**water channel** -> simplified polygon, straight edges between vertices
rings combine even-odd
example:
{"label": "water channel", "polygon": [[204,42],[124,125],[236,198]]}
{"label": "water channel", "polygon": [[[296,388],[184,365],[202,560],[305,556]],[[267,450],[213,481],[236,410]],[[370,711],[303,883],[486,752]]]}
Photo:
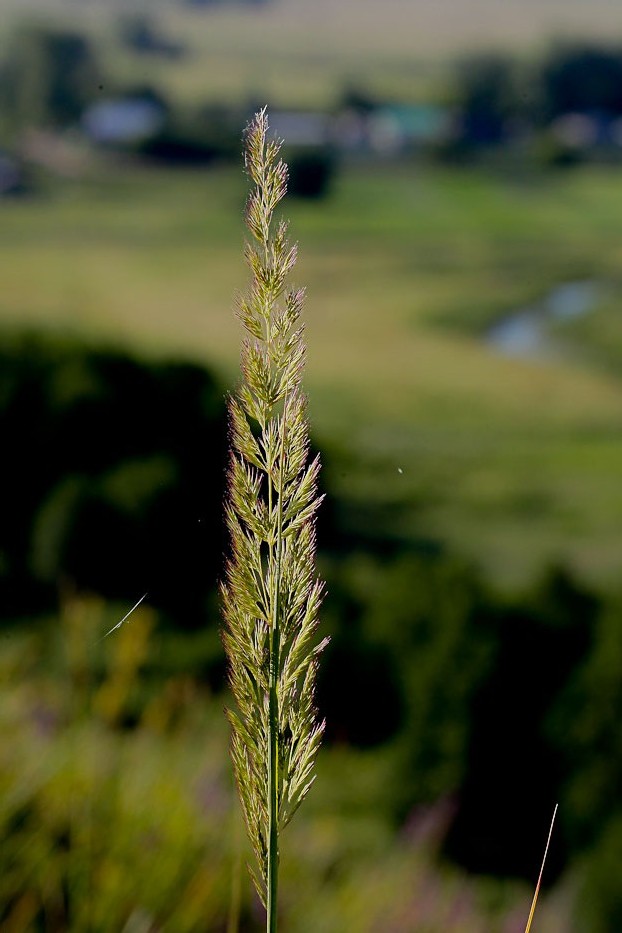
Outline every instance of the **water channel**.
{"label": "water channel", "polygon": [[551,330],[552,325],[580,317],[593,310],[601,298],[602,288],[599,283],[593,280],[565,282],[555,287],[541,300],[506,315],[489,327],[485,334],[486,343],[500,353],[511,357],[545,359],[558,354],[559,347]]}

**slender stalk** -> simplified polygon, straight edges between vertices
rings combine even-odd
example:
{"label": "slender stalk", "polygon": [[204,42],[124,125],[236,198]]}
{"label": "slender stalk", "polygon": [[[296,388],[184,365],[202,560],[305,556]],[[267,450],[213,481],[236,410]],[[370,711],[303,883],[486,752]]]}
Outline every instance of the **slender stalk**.
{"label": "slender stalk", "polygon": [[278,880],[279,863],[278,818],[278,754],[279,750],[278,729],[278,704],[276,662],[278,655],[278,632],[273,632],[273,645],[271,652],[270,707],[269,762],[269,784],[268,835],[269,839],[267,869],[267,933],[273,933],[277,928]]}
{"label": "slender stalk", "polygon": [[530,933],[531,928],[540,890],[543,875],[546,861],[551,840],[555,820],[558,808],[558,804],[556,804],[554,810],[550,825],[548,836],[537,882],[533,897],[529,914],[525,929],[525,933]]}
{"label": "slender stalk", "polygon": [[267,933],[277,933],[279,836],[312,786],[314,762],[324,728],[314,713],[314,688],[318,656],[327,641],[315,639],[323,587],[315,575],[315,512],[321,499],[316,490],[319,459],[307,464],[309,443],[305,400],[301,387],[305,350],[300,323],[303,292],[285,287],[287,276],[296,261],[296,248],[288,244],[284,221],[273,226],[273,213],[286,190],[287,168],[278,158],[279,144],[267,140],[267,117],[261,110],[249,126],[246,139],[246,165],[254,186],[247,202],[246,221],[255,243],[247,244],[246,255],[252,274],[250,294],[239,301],[239,315],[246,332],[242,350],[242,384],[230,402],[231,456],[226,514],[231,537],[231,553],[222,590],[225,621],[224,644],[228,655],[230,682],[237,709],[228,711],[232,729],[231,751],[242,808],[257,864],[251,873],[266,910]]}
{"label": "slender stalk", "polygon": [[[278,840],[279,831],[278,822],[278,799],[279,723],[278,690],[280,645],[280,632],[279,599],[281,588],[281,567],[283,532],[283,467],[286,419],[284,414],[281,441],[280,462],[276,492],[277,504],[276,546],[272,619],[270,639],[269,729],[269,808],[268,812],[269,830],[267,897],[267,933],[276,933],[277,924],[279,853]],[[273,484],[270,480],[269,493],[269,511],[272,511],[273,495]]]}

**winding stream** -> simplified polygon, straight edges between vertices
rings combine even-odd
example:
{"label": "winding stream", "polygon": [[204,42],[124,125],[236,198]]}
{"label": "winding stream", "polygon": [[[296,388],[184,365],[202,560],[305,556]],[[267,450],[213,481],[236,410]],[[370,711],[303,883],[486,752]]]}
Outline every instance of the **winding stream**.
{"label": "winding stream", "polygon": [[554,337],[551,333],[551,325],[583,316],[595,308],[601,296],[601,286],[594,280],[568,282],[558,285],[539,301],[508,314],[488,328],[485,334],[485,339],[489,346],[505,356],[542,359],[554,355],[559,348]]}

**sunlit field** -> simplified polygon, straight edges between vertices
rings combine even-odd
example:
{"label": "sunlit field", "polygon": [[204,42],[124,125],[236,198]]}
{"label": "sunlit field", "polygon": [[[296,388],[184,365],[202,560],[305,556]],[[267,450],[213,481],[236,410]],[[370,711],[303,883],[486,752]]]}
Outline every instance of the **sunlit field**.
{"label": "sunlit field", "polygon": [[77,23],[102,42],[100,49],[106,66],[119,82],[143,83],[146,77],[144,63],[119,48],[119,18],[143,11],[154,15],[167,36],[186,45],[187,55],[180,60],[152,60],[148,67],[149,80],[164,88],[181,102],[211,101],[221,103],[249,99],[284,106],[332,106],[347,87],[362,87],[379,96],[410,100],[415,96],[423,98],[447,85],[447,64],[456,57],[482,50],[503,49],[522,56],[527,65],[536,52],[560,37],[607,40],[620,28],[617,5],[607,0],[584,2],[557,0],[499,2],[495,0],[408,0],[279,0],[257,9],[241,4],[217,5],[207,10],[165,0],[146,5],[113,0],[3,0],[4,23],[0,25],[0,41],[17,17],[29,16],[75,27]]}
{"label": "sunlit field", "polygon": [[[355,504],[371,498],[376,529],[410,538],[443,539],[488,569],[499,583],[523,582],[543,561],[565,559],[593,578],[615,578],[622,562],[622,444],[619,427],[622,416],[622,338],[618,324],[622,251],[617,233],[622,207],[622,189],[614,169],[499,178],[493,172],[403,167],[343,168],[332,196],[322,203],[288,201],[287,212],[302,250],[297,277],[308,289],[307,318],[312,429],[319,441],[342,453],[330,479],[351,505],[353,529],[364,534],[370,513]],[[239,330],[230,308],[247,275],[240,257],[244,180],[233,168],[182,172],[140,169],[121,163],[93,169],[80,181],[64,182],[39,195],[3,204],[0,237],[0,315],[6,328],[38,327],[132,348],[145,355],[178,356],[210,364],[229,385],[237,367]],[[500,316],[542,296],[555,284],[582,279],[603,283],[603,300],[579,321],[560,326],[564,350],[551,359],[507,359],[485,342],[485,328]]]}

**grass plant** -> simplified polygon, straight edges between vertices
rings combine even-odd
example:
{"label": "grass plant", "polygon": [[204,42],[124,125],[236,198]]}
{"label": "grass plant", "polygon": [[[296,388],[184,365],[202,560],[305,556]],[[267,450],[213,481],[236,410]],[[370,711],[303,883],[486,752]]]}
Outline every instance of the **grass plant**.
{"label": "grass plant", "polygon": [[242,352],[243,380],[235,397],[230,398],[231,455],[226,515],[231,538],[231,554],[222,590],[225,620],[224,642],[229,661],[230,683],[238,709],[228,713],[232,728],[232,759],[244,817],[257,862],[251,873],[267,913],[267,931],[276,931],[280,835],[307,794],[314,779],[314,763],[323,730],[313,705],[317,659],[327,640],[315,638],[323,586],[314,571],[315,536],[314,516],[321,499],[316,490],[319,457],[308,462],[309,441],[301,379],[306,351],[300,321],[304,292],[285,285],[296,258],[296,247],[288,243],[286,221],[274,222],[274,211],[286,192],[287,166],[278,157],[279,143],[267,139],[268,122],[264,109],[257,114],[246,131],[245,165],[254,185],[247,203],[246,222],[254,242],[247,244],[246,257],[252,273],[251,293],[239,301],[239,316],[245,331]]}

